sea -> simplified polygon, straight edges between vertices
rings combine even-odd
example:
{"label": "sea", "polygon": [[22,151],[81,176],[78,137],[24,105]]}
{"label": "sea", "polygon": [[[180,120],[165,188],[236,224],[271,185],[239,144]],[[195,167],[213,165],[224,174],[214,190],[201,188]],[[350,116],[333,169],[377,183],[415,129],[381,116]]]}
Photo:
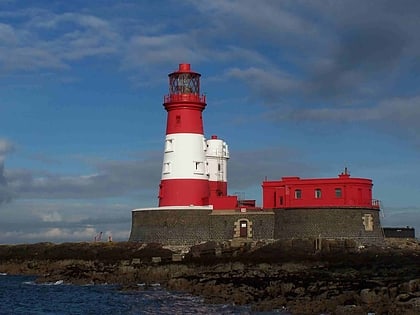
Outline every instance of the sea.
{"label": "sea", "polygon": [[77,285],[67,284],[62,281],[58,281],[53,283],[37,284],[33,276],[20,276],[0,274],[0,315],[12,314],[33,315],[62,315],[67,314],[75,315],[98,314],[102,315],[113,314],[166,314],[170,315],[183,314],[248,314],[259,315],[266,314],[289,315],[288,311],[278,310],[270,312],[253,312],[249,306],[237,306],[229,304],[206,304],[202,298],[178,292],[171,292],[164,289],[158,284],[140,290],[126,291],[120,290],[120,286],[112,285]]}

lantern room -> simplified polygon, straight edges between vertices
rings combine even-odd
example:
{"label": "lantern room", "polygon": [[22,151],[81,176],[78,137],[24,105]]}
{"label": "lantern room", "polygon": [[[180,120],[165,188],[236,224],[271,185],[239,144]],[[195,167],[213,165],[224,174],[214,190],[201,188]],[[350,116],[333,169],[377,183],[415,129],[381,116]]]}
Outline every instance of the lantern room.
{"label": "lantern room", "polygon": [[189,64],[180,64],[178,71],[169,74],[169,82],[170,94],[174,95],[183,94],[193,94],[200,95],[200,74],[195,72],[191,72]]}

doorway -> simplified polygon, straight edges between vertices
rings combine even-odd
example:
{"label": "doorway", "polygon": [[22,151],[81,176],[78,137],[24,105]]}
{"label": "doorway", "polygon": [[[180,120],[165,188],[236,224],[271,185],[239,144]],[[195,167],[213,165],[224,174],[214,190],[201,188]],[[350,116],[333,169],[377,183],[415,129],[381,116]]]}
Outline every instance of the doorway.
{"label": "doorway", "polygon": [[248,222],[245,220],[241,220],[240,223],[240,237],[247,238],[248,236]]}

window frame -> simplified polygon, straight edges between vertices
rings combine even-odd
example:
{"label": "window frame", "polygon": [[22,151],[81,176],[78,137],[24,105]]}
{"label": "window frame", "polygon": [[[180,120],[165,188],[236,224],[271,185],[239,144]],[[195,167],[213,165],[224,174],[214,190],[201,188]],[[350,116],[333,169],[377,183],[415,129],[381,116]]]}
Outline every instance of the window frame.
{"label": "window frame", "polygon": [[334,191],[335,191],[335,198],[343,198],[343,191],[341,187],[336,187]]}

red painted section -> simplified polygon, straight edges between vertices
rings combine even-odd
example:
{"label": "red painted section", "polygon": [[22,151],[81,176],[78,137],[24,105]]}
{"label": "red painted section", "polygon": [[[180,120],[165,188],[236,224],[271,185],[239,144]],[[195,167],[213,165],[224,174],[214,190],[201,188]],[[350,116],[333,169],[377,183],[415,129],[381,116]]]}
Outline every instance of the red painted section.
{"label": "red painted section", "polygon": [[227,194],[227,182],[217,181],[209,181],[210,195],[215,197],[220,196],[226,196]]}
{"label": "red painted section", "polygon": [[160,184],[159,195],[159,207],[168,206],[188,206],[192,205],[197,206],[209,205],[209,187],[208,180],[190,179],[171,179],[169,180],[162,180]]}
{"label": "red painted section", "polygon": [[308,179],[301,179],[298,177],[284,177],[280,180],[276,181],[264,181],[262,185],[263,191],[263,209],[281,208],[285,209],[290,208],[303,208],[326,207],[334,206],[347,207],[379,208],[379,202],[372,199],[372,180],[363,178],[350,178],[350,175],[346,173],[341,173],[338,178]]}
{"label": "red painted section", "polygon": [[217,181],[209,181],[210,195],[210,199],[209,201],[212,206],[214,210],[235,210],[238,206],[238,200],[237,196],[227,196],[227,182]]}
{"label": "red painted section", "polygon": [[237,196],[214,196],[210,198],[210,202],[213,206],[213,210],[234,210],[238,208],[238,200]]}
{"label": "red painted section", "polygon": [[202,109],[198,108],[195,104],[182,104],[184,105],[169,103],[171,104],[166,104],[168,112],[167,121],[166,134],[185,133],[203,134],[203,130]]}
{"label": "red painted section", "polygon": [[227,182],[223,182],[209,181],[210,191],[210,204],[213,205],[213,210],[231,210],[233,211],[243,209],[249,209],[256,210],[255,200],[239,200],[237,196],[231,196],[227,195]]}

